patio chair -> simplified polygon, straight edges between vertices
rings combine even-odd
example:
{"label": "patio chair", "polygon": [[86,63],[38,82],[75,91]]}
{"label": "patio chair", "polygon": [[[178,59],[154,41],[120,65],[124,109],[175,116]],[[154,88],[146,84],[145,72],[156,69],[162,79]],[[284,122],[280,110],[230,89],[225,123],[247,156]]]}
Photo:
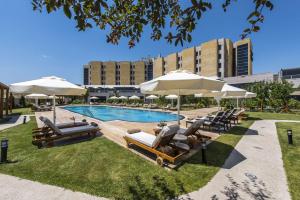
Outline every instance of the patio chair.
{"label": "patio chair", "polygon": [[[205,141],[211,139],[211,137],[206,136],[202,134],[201,135],[200,129],[204,122],[204,119],[198,119],[193,122],[192,125],[185,129],[184,128],[180,128],[177,133],[178,134],[183,135],[187,137],[187,141],[186,141],[190,147],[192,147],[197,143]],[[194,137],[191,136],[195,136],[195,137]],[[195,138],[196,137],[196,141]]]}
{"label": "patio chair", "polygon": [[31,108],[33,111],[38,111],[39,112],[46,111],[50,111],[53,109],[51,107],[47,106],[41,106],[33,104]]}
{"label": "patio chair", "polygon": [[234,113],[230,119],[232,121],[236,124],[237,124],[240,117],[245,113],[245,109],[242,109],[239,111],[237,111],[237,109],[236,110],[237,112]]}
{"label": "patio chair", "polygon": [[220,122],[220,118],[223,116],[224,112],[222,111],[218,111],[216,115],[212,118],[211,119],[209,118],[204,120],[203,127],[203,128],[208,127],[208,128],[210,131],[212,127],[213,129],[213,127],[218,129],[219,133],[221,130],[222,125],[224,127],[223,123]]}
{"label": "patio chair", "polygon": [[[64,123],[56,124],[56,127],[61,128],[59,129],[64,128],[69,128],[73,127],[89,125],[88,122],[84,121],[79,121],[75,122],[75,121],[73,122],[68,122]],[[32,133],[35,134],[39,133],[38,134],[40,135],[43,134],[47,134],[47,133],[52,130],[51,129],[49,126],[44,123],[44,126],[40,128],[38,128],[32,129]],[[45,122],[45,120],[50,120],[47,117],[41,116],[38,118],[43,122]]]}
{"label": "patio chair", "polygon": [[92,137],[96,136],[96,134],[100,129],[97,124],[89,125],[85,125],[69,127],[60,128],[52,123],[49,119],[43,117],[43,121],[47,127],[51,130],[44,133],[42,131],[41,134],[34,134],[32,144],[37,145],[39,149],[43,146],[53,145],[54,141],[55,141],[68,138],[73,138],[85,135],[94,136]]}
{"label": "patio chair", "polygon": [[[156,161],[160,166],[164,165],[166,161],[172,164],[176,163],[181,159],[183,155],[189,151],[189,146],[185,144],[180,144],[176,142],[172,141],[173,138],[179,129],[179,125],[171,125],[169,126],[165,126],[160,132],[157,136],[141,131],[131,134],[127,133],[124,137],[128,147],[130,147],[130,145],[134,145],[155,155],[156,155]],[[167,149],[172,151],[166,151]]]}

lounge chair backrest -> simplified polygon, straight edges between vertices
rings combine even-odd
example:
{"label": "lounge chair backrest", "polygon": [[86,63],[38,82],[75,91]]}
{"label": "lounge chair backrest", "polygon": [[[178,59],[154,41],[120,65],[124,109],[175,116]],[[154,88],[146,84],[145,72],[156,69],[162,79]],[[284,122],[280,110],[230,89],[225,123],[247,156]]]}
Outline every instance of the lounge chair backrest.
{"label": "lounge chair backrest", "polygon": [[224,112],[222,111],[218,111],[214,118],[213,117],[212,122],[216,122],[219,121],[220,117],[222,116]]}
{"label": "lounge chair backrest", "polygon": [[179,129],[179,126],[177,125],[169,125],[171,126],[167,126],[163,127],[163,128],[157,136],[152,145],[153,148],[157,148],[159,146],[163,146],[168,144],[175,135]]}
{"label": "lounge chair backrest", "polygon": [[45,126],[46,125],[54,131],[55,133],[62,134],[59,128],[58,128],[47,118],[42,116],[41,115],[39,119],[44,122]]}
{"label": "lounge chair backrest", "polygon": [[186,130],[183,134],[186,136],[192,135],[193,134],[197,131],[198,131],[201,126],[204,122],[204,120],[202,119],[198,120],[197,120],[190,126]]}
{"label": "lounge chair backrest", "polygon": [[229,119],[234,115],[237,110],[235,107],[234,109],[233,109],[227,114],[226,118]]}
{"label": "lounge chair backrest", "polygon": [[234,114],[237,116],[238,116],[245,112],[245,109],[241,109],[241,110]]}

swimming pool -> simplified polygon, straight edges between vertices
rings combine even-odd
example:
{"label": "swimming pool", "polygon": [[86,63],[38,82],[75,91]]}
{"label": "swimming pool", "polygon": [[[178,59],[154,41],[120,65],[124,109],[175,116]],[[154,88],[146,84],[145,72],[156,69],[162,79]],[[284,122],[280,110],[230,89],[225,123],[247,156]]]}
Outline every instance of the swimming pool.
{"label": "swimming pool", "polygon": [[[171,121],[176,121],[177,119],[177,115],[171,113],[156,111],[146,110],[117,107],[105,106],[65,106],[64,109],[90,117],[98,119],[104,121],[120,120],[124,121],[137,122],[150,122]],[[180,120],[181,119],[185,118],[182,116],[180,116]]]}

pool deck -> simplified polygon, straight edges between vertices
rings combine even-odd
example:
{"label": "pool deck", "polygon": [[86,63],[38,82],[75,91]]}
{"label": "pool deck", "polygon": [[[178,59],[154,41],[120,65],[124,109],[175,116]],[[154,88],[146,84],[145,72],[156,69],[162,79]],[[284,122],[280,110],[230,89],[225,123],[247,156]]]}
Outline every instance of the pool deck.
{"label": "pool deck", "polygon": [[[106,122],[96,119],[89,117],[63,109],[59,107],[56,107],[56,112],[57,120],[56,118],[57,123],[72,122],[72,117],[75,117],[76,121],[80,121],[85,118],[89,123],[94,122],[98,124],[101,128],[101,132],[105,137],[122,146],[126,145],[123,137],[128,129],[137,128],[149,133],[154,134],[153,130],[157,125],[157,123],[148,123],[130,122],[117,120],[113,121],[106,121]],[[181,115],[187,117],[181,121],[181,128],[185,128],[186,123],[185,122],[187,118],[192,118],[200,116],[205,116],[217,110],[216,106],[212,108],[205,108],[186,111],[181,111]],[[53,117],[53,112],[52,111],[48,112],[36,112],[35,114],[38,127],[42,127],[43,123],[38,119],[41,116],[48,117],[51,121]],[[214,140],[219,135],[211,132],[203,131],[203,135],[204,134],[213,138]],[[168,122],[168,125],[177,123],[177,121]],[[161,111],[163,110],[157,109],[150,109],[152,110]],[[176,110],[175,112],[170,112],[176,114]]]}

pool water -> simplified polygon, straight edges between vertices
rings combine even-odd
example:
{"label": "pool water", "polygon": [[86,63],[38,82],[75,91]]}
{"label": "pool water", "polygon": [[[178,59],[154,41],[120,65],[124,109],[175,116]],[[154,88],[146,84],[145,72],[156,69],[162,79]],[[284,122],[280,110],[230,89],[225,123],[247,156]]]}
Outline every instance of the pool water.
{"label": "pool water", "polygon": [[[172,121],[176,121],[177,119],[177,115],[171,113],[165,112],[146,110],[134,109],[118,107],[104,106],[65,106],[64,109],[90,117],[104,121],[120,120],[124,121],[137,122],[149,122]],[[185,118],[182,116],[180,116],[180,120],[181,119]]]}

